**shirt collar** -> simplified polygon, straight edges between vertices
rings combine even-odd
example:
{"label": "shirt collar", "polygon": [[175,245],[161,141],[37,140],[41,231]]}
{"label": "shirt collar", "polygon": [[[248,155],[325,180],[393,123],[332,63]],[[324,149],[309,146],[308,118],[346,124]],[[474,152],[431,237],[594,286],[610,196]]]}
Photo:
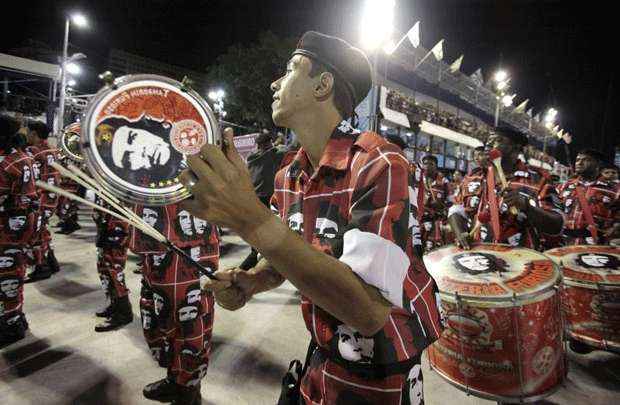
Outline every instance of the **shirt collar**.
{"label": "shirt collar", "polygon": [[[353,128],[347,121],[343,121],[339,126],[334,129],[326,145],[320,160],[318,169],[325,167],[340,171],[347,170],[353,154],[352,150],[361,132]],[[303,147],[298,152],[291,165],[291,177],[297,177],[293,174],[300,169],[309,173],[311,172],[311,166],[309,158]]]}

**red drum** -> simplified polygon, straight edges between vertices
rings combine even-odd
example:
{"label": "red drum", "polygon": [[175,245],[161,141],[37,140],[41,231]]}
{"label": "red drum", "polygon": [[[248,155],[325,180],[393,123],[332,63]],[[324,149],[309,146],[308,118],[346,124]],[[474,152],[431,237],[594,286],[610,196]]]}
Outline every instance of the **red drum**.
{"label": "red drum", "polygon": [[564,378],[567,371],[563,343],[561,314],[558,290],[560,277],[557,267],[550,259],[533,250],[497,244],[477,244],[467,252],[452,245],[434,251],[423,257],[426,266],[436,281],[440,291],[442,319],[446,327],[441,338],[428,348],[430,363],[442,377],[460,389],[477,396],[502,402],[530,402],[551,394]]}
{"label": "red drum", "polygon": [[563,276],[563,283],[562,294],[567,333],[573,339],[592,347],[611,351],[620,352],[620,247],[612,246],[598,246],[576,245],[545,251],[546,255],[560,265]]}

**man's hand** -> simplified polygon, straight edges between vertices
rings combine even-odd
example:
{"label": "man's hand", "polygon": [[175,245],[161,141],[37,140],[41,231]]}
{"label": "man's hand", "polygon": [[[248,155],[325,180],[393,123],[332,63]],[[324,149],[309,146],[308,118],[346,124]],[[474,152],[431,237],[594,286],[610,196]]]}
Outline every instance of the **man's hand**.
{"label": "man's hand", "polygon": [[235,269],[228,269],[226,270],[219,270],[214,273],[215,279],[206,278],[201,285],[201,289],[213,292],[217,303],[225,309],[232,311],[236,310],[244,306],[247,300],[244,292],[232,283],[235,277],[234,272]]}
{"label": "man's hand", "polygon": [[238,233],[250,232],[268,219],[271,214],[261,203],[255,193],[249,172],[243,160],[235,148],[233,141],[233,131],[230,127],[224,130],[224,152],[218,145],[204,145],[198,155],[188,156],[187,160],[189,168],[180,174],[179,179],[192,194],[194,198],[183,201],[180,206],[188,211],[193,215],[206,220],[213,224],[228,227]]}
{"label": "man's hand", "polygon": [[471,245],[473,241],[472,237],[469,232],[463,232],[459,234],[455,234],[455,241],[458,247],[463,248],[461,249],[467,250],[471,249]]}
{"label": "man's hand", "polygon": [[518,190],[514,189],[508,189],[503,192],[503,202],[509,207],[516,207],[519,211],[526,212],[529,206],[529,202],[527,198],[521,194],[520,194]]}

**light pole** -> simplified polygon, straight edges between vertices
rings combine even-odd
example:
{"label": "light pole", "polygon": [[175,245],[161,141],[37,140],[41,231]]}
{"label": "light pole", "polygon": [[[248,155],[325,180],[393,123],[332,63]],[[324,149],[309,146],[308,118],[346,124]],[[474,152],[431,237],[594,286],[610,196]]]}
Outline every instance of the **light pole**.
{"label": "light pole", "polygon": [[496,100],[496,104],[494,122],[495,127],[498,127],[499,123],[499,117],[500,113],[501,105],[508,107],[512,104],[512,100],[515,96],[509,96],[505,93],[508,91],[510,78],[505,70],[498,70],[493,77],[494,82],[495,80]]}
{"label": "light pole", "polygon": [[79,67],[74,62],[79,59],[85,58],[86,56],[80,53],[73,55],[70,59],[68,56],[68,52],[69,34],[71,22],[72,22],[78,27],[86,27],[88,23],[85,17],[81,14],[74,14],[66,18],[63,45],[63,51],[61,67],[61,80],[59,106],[56,132],[58,133],[64,128],[64,118],[66,97],[67,75],[67,71],[73,69],[74,73],[75,74],[79,73]]}
{"label": "light pole", "polygon": [[[544,124],[545,127],[551,132],[557,117],[558,112],[555,108],[551,107],[546,113],[543,120]],[[543,153],[546,153],[547,146],[547,142],[548,134],[545,134],[543,145]]]}
{"label": "light pole", "polygon": [[369,51],[373,52],[372,60],[373,70],[373,85],[370,98],[371,108],[370,130],[378,133],[379,125],[378,115],[380,96],[380,87],[378,71],[378,64],[379,50],[384,47],[390,36],[393,30],[393,23],[395,0],[367,0],[365,6],[364,12],[361,23],[361,38],[362,46]]}

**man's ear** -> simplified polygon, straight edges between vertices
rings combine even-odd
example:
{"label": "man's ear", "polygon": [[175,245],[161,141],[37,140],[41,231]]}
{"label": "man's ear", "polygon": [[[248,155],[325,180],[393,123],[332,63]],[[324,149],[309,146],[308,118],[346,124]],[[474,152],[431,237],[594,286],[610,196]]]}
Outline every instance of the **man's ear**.
{"label": "man's ear", "polygon": [[328,72],[324,72],[319,75],[319,79],[317,82],[314,93],[316,97],[322,101],[326,100],[332,93],[335,85],[334,77],[332,73]]}

